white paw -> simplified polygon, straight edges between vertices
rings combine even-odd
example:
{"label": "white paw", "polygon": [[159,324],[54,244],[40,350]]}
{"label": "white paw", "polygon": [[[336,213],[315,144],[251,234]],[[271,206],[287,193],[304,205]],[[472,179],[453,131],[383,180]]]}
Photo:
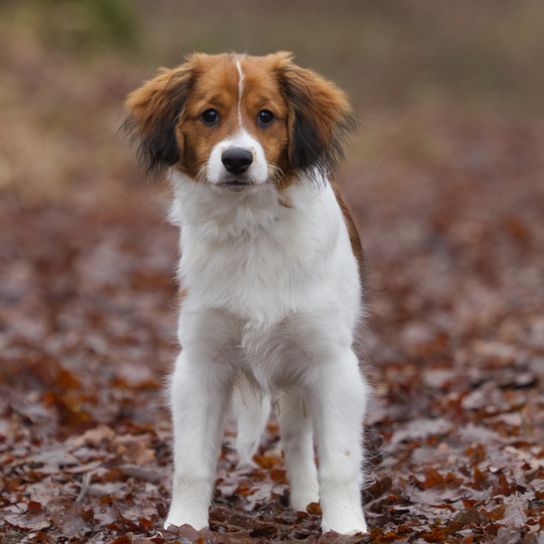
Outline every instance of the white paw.
{"label": "white paw", "polygon": [[319,497],[317,493],[291,493],[290,500],[290,505],[293,510],[298,512],[299,511],[306,512],[307,506],[311,503],[319,503]]}
{"label": "white paw", "polygon": [[208,527],[208,520],[206,519],[191,518],[190,516],[171,515],[170,514],[163,524],[164,529],[168,530],[171,528],[181,527],[184,525],[188,525],[192,527],[197,531],[204,529]]}
{"label": "white paw", "polygon": [[340,519],[331,519],[323,518],[322,525],[322,532],[325,533],[329,531],[334,531],[339,534],[346,535],[353,535],[361,533],[367,533],[368,531],[364,517],[360,516],[352,516]]}
{"label": "white paw", "polygon": [[293,510],[298,511],[306,511],[307,507],[310,503],[319,503],[319,488],[317,478],[309,476],[305,478],[300,477],[291,482],[290,489],[290,505]]}

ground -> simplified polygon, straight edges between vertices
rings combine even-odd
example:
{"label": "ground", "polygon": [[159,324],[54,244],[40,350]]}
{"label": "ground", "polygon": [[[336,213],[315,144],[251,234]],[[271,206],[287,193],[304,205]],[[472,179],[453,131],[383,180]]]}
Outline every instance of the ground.
{"label": "ground", "polygon": [[176,285],[173,278],[177,254],[176,230],[165,221],[168,189],[136,184],[123,198],[74,196],[67,202],[29,203],[8,192],[1,201],[0,224],[0,531],[2,544],[25,542],[288,542],[542,542],[544,527],[544,183],[543,126],[531,121],[513,123],[496,119],[423,116],[407,121],[404,130],[416,130],[433,150],[396,149],[396,161],[362,170],[345,166],[339,178],[359,224],[366,252],[368,324],[361,332],[360,354],[363,368],[374,388],[367,418],[367,483],[363,495],[371,536],[342,539],[331,534],[320,536],[318,504],[298,514],[287,509],[288,492],[276,423],[270,422],[254,468],[237,468],[230,428],[223,447],[211,515],[211,532],[198,534],[187,528],[178,533],[161,531],[169,494],[171,428],[164,400],[164,383],[176,353],[175,331]]}

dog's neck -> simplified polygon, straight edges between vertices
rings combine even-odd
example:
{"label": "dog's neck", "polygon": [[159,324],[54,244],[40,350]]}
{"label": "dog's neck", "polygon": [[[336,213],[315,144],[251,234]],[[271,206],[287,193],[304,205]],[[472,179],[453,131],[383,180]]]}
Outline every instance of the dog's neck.
{"label": "dog's neck", "polygon": [[172,170],[169,177],[174,191],[174,197],[169,217],[171,223],[181,228],[189,228],[194,235],[221,242],[242,237],[254,237],[278,221],[286,210],[295,210],[304,211],[313,205],[326,181],[318,184],[312,179],[303,177],[286,189],[279,193],[272,184],[268,184],[247,188],[240,191],[221,190],[206,183],[196,182],[184,174],[176,170]]}

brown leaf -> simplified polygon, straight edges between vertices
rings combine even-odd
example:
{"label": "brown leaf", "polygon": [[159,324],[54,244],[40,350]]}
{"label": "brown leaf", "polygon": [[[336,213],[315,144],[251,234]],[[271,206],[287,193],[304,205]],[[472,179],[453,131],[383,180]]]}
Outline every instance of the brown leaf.
{"label": "brown leaf", "polygon": [[98,425],[97,427],[87,430],[82,434],[71,439],[73,446],[77,448],[84,445],[93,446],[98,446],[105,442],[110,442],[116,437],[115,432],[110,427],[103,425]]}

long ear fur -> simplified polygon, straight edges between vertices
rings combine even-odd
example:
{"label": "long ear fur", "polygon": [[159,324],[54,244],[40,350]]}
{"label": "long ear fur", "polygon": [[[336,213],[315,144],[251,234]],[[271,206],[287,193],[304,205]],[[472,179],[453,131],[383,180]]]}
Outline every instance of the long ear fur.
{"label": "long ear fur", "polygon": [[128,95],[125,104],[127,115],[121,127],[122,131],[129,135],[131,139],[138,142],[138,156],[148,175],[157,175],[167,167],[176,163],[181,157],[183,142],[176,142],[175,129],[180,115],[191,90],[194,78],[194,68],[192,58],[188,58],[188,62],[175,69],[161,69],[156,77],[146,82],[139,88]]}
{"label": "long ear fur", "polygon": [[323,174],[330,172],[343,157],[343,145],[345,137],[355,126],[355,122],[351,116],[351,109],[345,94],[331,82],[311,70],[302,68],[294,64],[292,53],[281,52],[276,54],[278,60],[276,69],[284,95],[291,110],[288,121],[290,134],[288,154],[291,165],[298,170],[309,170],[316,167]]}

